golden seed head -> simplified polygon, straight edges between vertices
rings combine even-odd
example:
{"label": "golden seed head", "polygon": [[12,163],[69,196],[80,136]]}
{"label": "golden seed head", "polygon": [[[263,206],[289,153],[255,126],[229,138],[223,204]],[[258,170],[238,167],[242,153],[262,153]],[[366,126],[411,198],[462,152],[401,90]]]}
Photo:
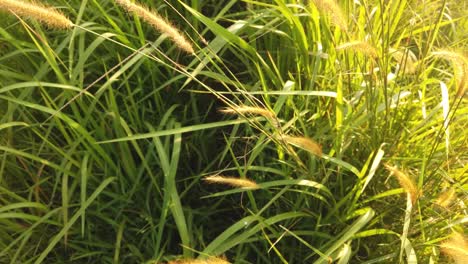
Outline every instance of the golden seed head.
{"label": "golden seed head", "polygon": [[170,261],[169,260],[168,264],[230,264],[230,262],[224,257],[208,257],[210,258],[198,259],[186,259]]}
{"label": "golden seed head", "polygon": [[239,107],[227,108],[223,108],[218,111],[225,114],[247,114],[260,115],[270,119],[272,119],[276,118],[275,113],[266,109],[258,107],[242,106],[237,106]]}
{"label": "golden seed head", "polygon": [[337,26],[342,30],[346,32],[348,31],[347,22],[345,17],[341,9],[337,3],[333,0],[314,0],[312,1],[319,11],[326,14],[330,16],[331,22],[335,24]]}
{"label": "golden seed head", "polygon": [[211,258],[201,259],[186,259],[170,261],[169,260],[168,264],[231,264],[225,258],[215,257],[209,257]]}
{"label": "golden seed head", "polygon": [[406,51],[392,49],[390,50],[391,54],[391,57],[399,63],[401,64],[400,69],[401,72],[405,74],[412,74],[416,72],[418,62],[416,56],[409,50],[404,50]]}
{"label": "golden seed head", "polygon": [[456,264],[464,264],[468,263],[468,242],[462,234],[455,232],[454,232],[451,237],[451,238],[440,244],[441,251],[445,254],[452,258]]}
{"label": "golden seed head", "polygon": [[449,50],[440,50],[432,53],[432,55],[448,60],[452,61],[454,65],[456,78],[458,87],[457,94],[458,97],[462,97],[465,93],[466,89],[468,85],[468,58],[465,56],[457,52]]}
{"label": "golden seed head", "polygon": [[306,137],[283,136],[282,139],[287,143],[303,149],[319,157],[323,156],[322,155],[322,147],[318,143],[311,139]]}
{"label": "golden seed head", "polygon": [[64,15],[58,11],[53,8],[44,6],[39,3],[32,3],[15,0],[0,0],[0,10],[5,10],[14,14],[21,17],[25,17],[33,19],[45,24],[50,27],[60,29],[66,29],[70,28],[75,24]]}
{"label": "golden seed head", "polygon": [[336,47],[336,50],[347,50],[349,49],[355,51],[360,52],[363,54],[372,58],[377,58],[378,54],[377,50],[373,46],[368,43],[364,41],[351,41],[353,42],[348,42],[343,44]]}
{"label": "golden seed head", "polygon": [[204,178],[205,181],[209,183],[223,184],[228,185],[235,187],[238,187],[246,189],[258,189],[259,187],[256,182],[253,181],[248,179],[242,179],[233,177],[229,177],[216,175],[211,175],[213,176],[208,176]]}
{"label": "golden seed head", "polygon": [[406,174],[396,168],[396,167],[388,165],[389,164],[384,164],[385,168],[393,174],[397,179],[401,187],[410,195],[412,203],[415,204],[416,200],[420,197],[420,192],[413,180]]}
{"label": "golden seed head", "polygon": [[187,52],[187,53],[194,54],[194,50],[191,44],[181,32],[158,14],[149,10],[149,9],[143,6],[133,3],[128,0],[115,0],[117,4],[129,12],[133,12],[142,19],[152,26],[158,31],[165,34],[181,49]]}
{"label": "golden seed head", "polygon": [[455,188],[450,188],[450,189],[444,192],[439,196],[435,202],[435,204],[436,204],[446,209],[448,209],[452,203],[456,198],[456,192]]}

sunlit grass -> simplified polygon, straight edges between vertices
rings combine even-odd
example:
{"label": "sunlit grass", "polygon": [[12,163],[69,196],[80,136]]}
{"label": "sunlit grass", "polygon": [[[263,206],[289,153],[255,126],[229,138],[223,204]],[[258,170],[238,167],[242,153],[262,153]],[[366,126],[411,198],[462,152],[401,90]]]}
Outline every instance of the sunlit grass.
{"label": "sunlit grass", "polygon": [[138,5],[128,1],[50,1],[40,7],[65,19],[60,30],[43,16],[33,15],[31,8],[15,10],[10,6],[24,2],[0,0],[3,17],[0,25],[0,263],[234,263],[426,263],[463,262],[466,257],[466,204],[468,182],[466,125],[468,121],[466,98],[467,43],[462,4],[455,1],[386,1],[278,1],[271,2],[243,1],[138,1]]}

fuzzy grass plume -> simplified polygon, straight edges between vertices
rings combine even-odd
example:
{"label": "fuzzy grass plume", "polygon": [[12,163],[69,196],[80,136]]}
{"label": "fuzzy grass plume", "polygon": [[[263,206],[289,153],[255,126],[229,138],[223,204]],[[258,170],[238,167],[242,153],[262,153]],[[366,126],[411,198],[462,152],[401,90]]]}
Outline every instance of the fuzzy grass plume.
{"label": "fuzzy grass plume", "polygon": [[282,137],[283,140],[287,143],[305,150],[319,157],[323,156],[322,155],[322,149],[320,145],[320,144],[311,139],[306,137],[301,137],[287,136],[287,135]]}
{"label": "fuzzy grass plume", "polygon": [[319,11],[330,16],[331,21],[342,30],[346,32],[348,31],[347,22],[345,17],[341,9],[337,3],[333,0],[314,0],[312,1]]}
{"label": "fuzzy grass plume", "polygon": [[455,72],[456,79],[458,88],[457,91],[457,96],[462,97],[465,93],[466,89],[468,85],[468,61],[467,57],[459,53],[453,51],[447,50],[440,50],[432,53],[434,56],[449,60],[454,64]]}
{"label": "fuzzy grass plume", "polygon": [[201,259],[185,259],[181,260],[169,261],[168,264],[230,264],[230,262],[224,257],[209,257],[211,258]]}
{"label": "fuzzy grass plume", "polygon": [[165,34],[181,49],[185,51],[190,54],[194,54],[194,50],[191,44],[181,32],[158,14],[149,10],[149,9],[140,5],[133,3],[128,0],[115,0],[116,3],[129,12],[133,12],[134,13],[156,29],[158,31]]}
{"label": "fuzzy grass plume", "polygon": [[0,10],[4,10],[12,13],[20,17],[24,17],[36,20],[52,28],[61,29],[66,29],[70,28],[75,24],[60,12],[53,8],[45,6],[39,3],[35,2],[26,2],[14,0],[0,0]]}
{"label": "fuzzy grass plume", "polygon": [[417,59],[413,52],[409,51],[411,50],[407,50],[401,51],[403,50],[390,49],[390,51],[392,58],[396,61],[401,64],[400,67],[400,71],[404,74],[414,74],[416,71],[418,63]]}
{"label": "fuzzy grass plume", "polygon": [[274,113],[266,109],[258,107],[242,106],[237,106],[239,107],[227,108],[223,108],[219,110],[219,112],[227,114],[247,114],[260,115],[271,119],[276,117]]}
{"label": "fuzzy grass plume", "polygon": [[409,194],[411,198],[412,204],[416,204],[415,203],[418,198],[420,194],[420,192],[413,180],[407,175],[393,166],[386,164],[384,164],[385,168],[389,171],[396,177],[401,187]]}
{"label": "fuzzy grass plume", "polygon": [[441,251],[445,254],[452,258],[456,264],[464,264],[468,263],[468,242],[462,234],[455,232],[451,237],[450,239],[440,244]]}
{"label": "fuzzy grass plume", "polygon": [[372,58],[376,58],[378,57],[378,53],[376,48],[375,48],[367,42],[363,41],[351,41],[353,42],[348,42],[340,45],[336,47],[336,50],[351,50],[362,53],[363,54],[367,56]]}
{"label": "fuzzy grass plume", "polygon": [[272,122],[275,127],[279,127],[279,122],[274,112],[271,111],[263,108],[258,107],[244,106],[236,106],[238,107],[233,107],[223,108],[218,111],[225,114],[240,114],[244,115],[248,114],[253,115],[259,115],[264,117],[268,119]]}
{"label": "fuzzy grass plume", "polygon": [[444,192],[439,196],[435,202],[435,204],[440,205],[438,206],[442,207],[446,209],[449,209],[450,206],[455,199],[456,197],[456,191],[454,188],[450,188],[450,189]]}
{"label": "fuzzy grass plume", "polygon": [[245,189],[258,189],[259,187],[256,182],[253,181],[248,179],[242,179],[233,177],[229,177],[216,175],[211,175],[213,176],[208,176],[204,178],[204,182],[205,181],[209,183],[223,184],[228,185],[235,187],[239,187]]}

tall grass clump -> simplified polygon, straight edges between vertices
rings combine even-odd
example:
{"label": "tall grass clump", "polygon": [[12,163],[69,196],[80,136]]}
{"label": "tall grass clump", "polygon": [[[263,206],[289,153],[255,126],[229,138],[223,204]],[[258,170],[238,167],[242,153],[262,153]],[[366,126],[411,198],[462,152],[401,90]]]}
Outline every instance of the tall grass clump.
{"label": "tall grass clump", "polygon": [[0,21],[0,263],[440,263],[466,263],[467,139],[468,106],[466,100],[466,46],[463,7],[458,1],[426,1],[424,5],[409,1],[125,1],[61,1],[35,2],[0,0],[3,17]]}

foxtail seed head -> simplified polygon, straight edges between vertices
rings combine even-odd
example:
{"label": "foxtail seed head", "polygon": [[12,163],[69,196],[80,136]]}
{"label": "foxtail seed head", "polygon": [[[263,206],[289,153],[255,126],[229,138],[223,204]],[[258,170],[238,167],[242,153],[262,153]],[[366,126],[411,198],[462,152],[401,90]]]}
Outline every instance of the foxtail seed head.
{"label": "foxtail seed head", "polygon": [[208,257],[210,258],[200,259],[186,259],[170,261],[169,260],[168,264],[230,264],[230,262],[224,257]]}
{"label": "foxtail seed head", "polygon": [[351,41],[353,42],[348,42],[343,44],[336,47],[336,50],[347,50],[349,49],[355,51],[360,52],[365,55],[372,58],[377,58],[378,56],[377,50],[371,45],[369,43],[362,41]]}
{"label": "foxtail seed head", "polygon": [[441,251],[445,254],[452,258],[456,264],[464,264],[468,263],[468,242],[462,234],[455,232],[454,232],[450,239],[440,244]]}
{"label": "foxtail seed head", "polygon": [[223,113],[224,114],[243,114],[260,115],[269,119],[274,120],[276,119],[276,114],[271,111],[264,108],[248,106],[242,105],[243,106],[231,107],[233,108],[228,107],[220,109],[219,112]]}
{"label": "foxtail seed head", "polygon": [[218,111],[225,114],[238,114],[236,113],[243,114],[248,114],[259,115],[263,116],[267,118],[275,118],[275,114],[272,112],[266,109],[258,107],[242,106],[237,106],[239,107],[227,108],[223,108]]}
{"label": "foxtail seed head", "polygon": [[245,189],[258,189],[259,187],[256,182],[253,181],[248,179],[242,179],[233,177],[229,177],[216,175],[211,175],[213,176],[208,176],[204,178],[204,182],[205,181],[209,183],[223,184],[228,185],[235,187],[239,187]]}
{"label": "foxtail seed head", "polygon": [[444,192],[439,196],[435,202],[435,204],[436,204],[446,209],[450,209],[449,208],[452,203],[456,198],[456,192],[455,188],[450,188],[450,189]]}
{"label": "foxtail seed head", "polygon": [[0,10],[5,10],[14,14],[21,17],[25,17],[33,19],[45,24],[50,27],[60,29],[66,29],[70,28],[75,24],[64,15],[60,12],[50,7],[43,6],[42,4],[35,2],[26,2],[15,0],[0,0]]}
{"label": "foxtail seed head", "polygon": [[342,11],[338,4],[333,0],[314,0],[312,1],[319,11],[326,14],[330,16],[331,22],[335,24],[337,26],[342,30],[346,32],[348,31],[347,22],[345,16],[344,16]]}
{"label": "foxtail seed head", "polygon": [[392,58],[396,60],[397,62],[401,64],[400,67],[400,71],[405,74],[414,74],[416,71],[418,63],[416,56],[409,50],[401,51],[403,50],[390,49],[391,54]]}
{"label": "foxtail seed head", "polygon": [[187,52],[187,53],[194,54],[194,50],[191,44],[181,32],[158,14],[141,5],[135,4],[128,0],[115,0],[117,4],[127,11],[135,13],[138,16],[152,26],[158,31],[165,34],[181,49]]}
{"label": "foxtail seed head", "polygon": [[271,111],[263,108],[258,107],[242,106],[236,106],[238,107],[227,108],[223,108],[218,111],[225,114],[239,114],[244,115],[248,114],[253,115],[258,115],[262,116],[266,118],[276,127],[280,127],[280,124],[274,112]]}
{"label": "foxtail seed head", "polygon": [[287,143],[303,149],[319,157],[323,156],[322,155],[322,149],[320,145],[320,144],[309,138],[305,137],[299,137],[287,136],[287,135],[282,137],[283,140]]}
{"label": "foxtail seed head", "polygon": [[463,55],[459,53],[453,51],[447,50],[438,50],[440,51],[432,52],[432,55],[452,61],[454,65],[458,89],[457,90],[457,96],[462,97],[465,93],[466,89],[468,85],[468,59]]}
{"label": "foxtail seed head", "polygon": [[397,179],[401,187],[409,194],[411,198],[412,204],[416,204],[415,203],[418,198],[420,194],[420,192],[413,180],[406,174],[396,168],[396,167],[388,165],[389,164],[384,164],[385,168],[393,174]]}

